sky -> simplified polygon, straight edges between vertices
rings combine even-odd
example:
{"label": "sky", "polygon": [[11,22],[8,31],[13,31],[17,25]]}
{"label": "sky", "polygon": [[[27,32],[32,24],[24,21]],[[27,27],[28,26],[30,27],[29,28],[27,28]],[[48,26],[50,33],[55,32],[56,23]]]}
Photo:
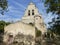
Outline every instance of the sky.
{"label": "sky", "polygon": [[4,15],[1,15],[0,13],[0,20],[9,21],[7,22],[11,22],[14,21],[12,22],[20,21],[23,15],[24,15],[25,9],[27,9],[28,4],[31,2],[33,2],[36,6],[38,8],[39,12],[42,16],[44,20],[45,24],[47,24],[50,20],[51,22],[52,16],[51,18],[52,13],[47,14],[46,11],[46,7],[44,7],[44,2],[41,0],[7,0],[8,2],[8,12],[5,12]]}

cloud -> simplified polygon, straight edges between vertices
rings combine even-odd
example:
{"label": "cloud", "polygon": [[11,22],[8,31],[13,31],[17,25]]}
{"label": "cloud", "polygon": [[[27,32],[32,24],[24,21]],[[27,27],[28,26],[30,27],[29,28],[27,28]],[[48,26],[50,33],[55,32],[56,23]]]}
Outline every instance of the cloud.
{"label": "cloud", "polygon": [[20,22],[20,18],[14,18],[10,19],[12,18],[8,18],[4,20],[10,22],[15,22],[19,20]]}
{"label": "cloud", "polygon": [[0,13],[0,19],[6,18],[10,17],[7,15],[1,15]]}
{"label": "cloud", "polygon": [[[24,2],[21,0],[18,1],[18,0],[9,0],[9,2],[10,4],[9,4],[8,9],[9,9],[9,11],[5,13],[5,15],[2,15],[0,14],[0,20],[10,21],[11,22],[11,21],[14,21],[14,22],[20,20],[24,13],[24,11],[25,11],[26,7],[28,5],[28,3],[30,3],[28,0],[26,0]],[[36,5],[37,6],[39,11],[42,14],[42,16],[44,18],[44,21],[47,24],[51,19],[50,17],[51,14],[47,15],[45,11],[45,7],[44,7],[44,4],[42,3],[41,0],[32,0]],[[21,1],[21,3],[19,1]],[[25,5],[25,3],[27,4]],[[26,2],[24,3],[24,2]]]}
{"label": "cloud", "polygon": [[38,2],[41,2],[41,0],[31,0],[36,3]]}
{"label": "cloud", "polygon": [[21,10],[14,8],[16,7],[10,6],[8,8],[8,14],[10,12],[15,13],[19,14],[18,13],[20,14],[21,13],[23,13],[23,11],[19,11]]}
{"label": "cloud", "polygon": [[14,22],[21,19],[19,18],[22,17],[23,12],[19,10],[14,10],[17,9],[13,6],[10,6],[8,7],[9,11],[7,13],[6,11],[4,15],[1,15],[0,13],[0,20],[8,21],[12,21],[13,19]]}
{"label": "cloud", "polygon": [[26,9],[26,7],[16,1],[13,1],[13,3],[14,3],[20,7],[24,9]]}
{"label": "cloud", "polygon": [[20,20],[20,18],[13,18],[10,16],[4,15],[3,17],[1,14],[0,19],[1,20],[3,20],[8,22],[12,22],[13,21],[14,22]]}

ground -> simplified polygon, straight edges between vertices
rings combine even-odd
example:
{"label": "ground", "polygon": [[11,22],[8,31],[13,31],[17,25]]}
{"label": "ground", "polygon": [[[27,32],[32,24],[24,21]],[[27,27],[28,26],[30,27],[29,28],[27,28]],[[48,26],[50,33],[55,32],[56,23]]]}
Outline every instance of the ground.
{"label": "ground", "polygon": [[[41,45],[41,43],[44,43],[42,45],[45,45],[46,44],[46,45],[60,45],[60,36],[56,38],[48,38],[47,37],[43,39],[41,41],[37,41],[37,44],[36,45]],[[25,45],[25,44],[23,44],[23,42],[15,42],[8,45]],[[0,42],[0,45],[7,45],[7,43]],[[43,42],[40,42],[43,41]],[[0,38],[0,39],[2,39]],[[1,37],[1,36],[0,36]],[[29,45],[30,45],[30,44]]]}

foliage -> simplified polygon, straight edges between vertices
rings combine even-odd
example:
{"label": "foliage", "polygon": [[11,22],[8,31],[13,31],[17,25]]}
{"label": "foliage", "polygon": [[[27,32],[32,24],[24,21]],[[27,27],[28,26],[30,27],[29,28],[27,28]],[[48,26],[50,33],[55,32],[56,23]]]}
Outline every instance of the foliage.
{"label": "foliage", "polygon": [[3,42],[3,38],[4,30],[4,26],[10,24],[9,22],[1,21],[0,22],[0,42]]}
{"label": "foliage", "polygon": [[10,23],[11,22],[0,21],[0,32],[1,34],[4,30],[4,27],[5,25],[9,25]]}
{"label": "foliage", "polygon": [[52,20],[53,21],[48,24],[50,25],[49,29],[56,34],[59,34],[60,36],[60,17],[58,16],[57,18],[53,18]]}
{"label": "foliage", "polygon": [[47,8],[47,13],[51,12],[56,14],[60,15],[60,0],[45,0],[45,5]]}
{"label": "foliage", "polygon": [[0,12],[3,16],[4,12],[5,11],[6,11],[8,6],[7,1],[8,0],[0,0],[0,11],[2,12]]}
{"label": "foliage", "polygon": [[36,33],[36,37],[42,36],[41,35],[41,31],[39,30],[35,27]]}

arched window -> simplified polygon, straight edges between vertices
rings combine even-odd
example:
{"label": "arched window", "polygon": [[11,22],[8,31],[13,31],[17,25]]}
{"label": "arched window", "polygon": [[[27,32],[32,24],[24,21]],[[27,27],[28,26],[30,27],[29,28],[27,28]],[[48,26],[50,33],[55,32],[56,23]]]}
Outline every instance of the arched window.
{"label": "arched window", "polygon": [[30,16],[30,10],[28,10],[28,16]]}
{"label": "arched window", "polygon": [[34,10],[32,10],[32,15],[34,15]]}

